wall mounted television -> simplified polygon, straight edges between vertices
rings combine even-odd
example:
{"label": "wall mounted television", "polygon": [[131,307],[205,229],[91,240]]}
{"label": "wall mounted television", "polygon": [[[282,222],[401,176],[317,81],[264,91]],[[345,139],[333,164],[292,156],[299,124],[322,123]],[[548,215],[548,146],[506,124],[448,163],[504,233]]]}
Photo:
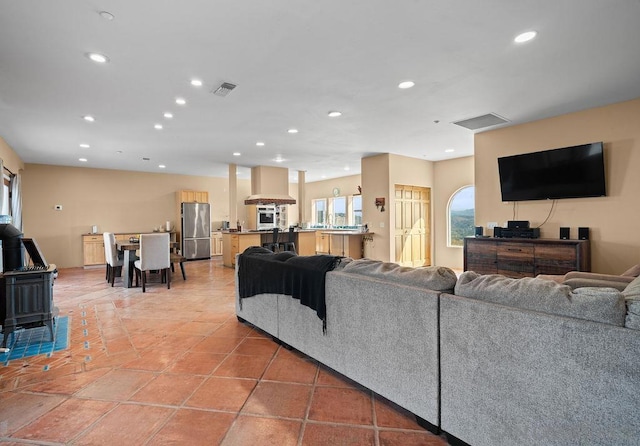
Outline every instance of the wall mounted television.
{"label": "wall mounted television", "polygon": [[586,144],[498,158],[499,177],[502,197],[502,201],[518,201],[594,197],[606,196],[603,142],[597,142]]}

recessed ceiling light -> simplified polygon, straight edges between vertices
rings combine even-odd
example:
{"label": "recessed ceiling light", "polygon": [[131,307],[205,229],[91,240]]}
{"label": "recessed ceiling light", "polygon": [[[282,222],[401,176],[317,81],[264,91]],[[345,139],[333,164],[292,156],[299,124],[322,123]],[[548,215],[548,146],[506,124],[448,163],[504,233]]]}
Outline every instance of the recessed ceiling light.
{"label": "recessed ceiling light", "polygon": [[329,113],[328,111],[328,116],[331,117],[338,117],[342,115],[342,113],[338,111],[330,111]]}
{"label": "recessed ceiling light", "polygon": [[411,81],[403,81],[398,84],[398,88],[403,89],[407,89],[413,87],[415,84],[415,82]]}
{"label": "recessed ceiling light", "polygon": [[531,40],[535,38],[538,32],[534,31],[529,31],[520,34],[513,39],[517,43],[523,43]]}
{"label": "recessed ceiling light", "polygon": [[166,167],[165,165],[161,164],[157,166],[161,169],[165,169]]}
{"label": "recessed ceiling light", "polygon": [[158,130],[164,129],[163,128],[162,124],[154,124],[154,128]]}
{"label": "recessed ceiling light", "polygon": [[322,180],[323,179],[326,179],[326,175],[321,175]]}
{"label": "recessed ceiling light", "polygon": [[197,87],[201,87],[203,84],[204,83],[200,80],[198,79],[192,79],[190,82],[191,85]]}
{"label": "recessed ceiling light", "polygon": [[83,119],[86,121],[91,122],[95,122],[95,118],[93,116],[89,115],[85,115],[84,117],[83,115]]}
{"label": "recessed ceiling light", "polygon": [[184,105],[186,104],[186,100],[183,98],[179,97],[175,99],[176,104],[180,105]]}
{"label": "recessed ceiling light", "polygon": [[170,112],[165,112],[163,115],[164,117],[168,119],[172,119],[173,118],[173,114]]}
{"label": "recessed ceiling light", "polygon": [[105,63],[109,61],[108,57],[102,54],[98,53],[87,53],[86,56],[91,60],[97,63]]}
{"label": "recessed ceiling light", "polygon": [[85,143],[82,143],[78,145],[82,148],[90,148],[90,145]]}
{"label": "recessed ceiling light", "polygon": [[445,153],[451,153],[455,151],[454,149],[447,149],[446,148]]}
{"label": "recessed ceiling light", "polygon": [[99,14],[103,19],[111,21],[116,17],[114,15],[106,11],[100,11]]}
{"label": "recessed ceiling light", "polygon": [[349,165],[348,167],[347,165],[344,169],[345,171],[349,171],[350,169]]}
{"label": "recessed ceiling light", "polygon": [[89,161],[85,158],[79,158],[79,161],[82,162],[86,162]]}
{"label": "recessed ceiling light", "polygon": [[241,153],[239,152],[235,152],[234,151],[233,156],[241,156]]}
{"label": "recessed ceiling light", "polygon": [[288,129],[287,132],[291,134],[294,134],[298,133],[298,130],[294,128],[290,128],[292,129]]}
{"label": "recessed ceiling light", "polygon": [[256,146],[264,146],[265,144],[264,142],[258,141],[260,142],[256,142]]}

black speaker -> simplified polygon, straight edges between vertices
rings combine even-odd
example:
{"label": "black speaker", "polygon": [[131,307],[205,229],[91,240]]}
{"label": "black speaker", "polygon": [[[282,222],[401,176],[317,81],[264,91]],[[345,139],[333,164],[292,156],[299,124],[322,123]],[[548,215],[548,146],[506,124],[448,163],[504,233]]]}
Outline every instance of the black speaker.
{"label": "black speaker", "polygon": [[579,227],[578,230],[578,238],[581,240],[589,240],[589,227]]}
{"label": "black speaker", "polygon": [[483,227],[481,226],[475,226],[475,236],[477,237],[479,237],[483,236]]}
{"label": "black speaker", "polygon": [[568,227],[560,227],[560,239],[565,240],[571,239],[570,238],[570,228]]}
{"label": "black speaker", "polygon": [[496,226],[495,228],[494,226],[494,237],[502,237],[502,227],[500,227]]}

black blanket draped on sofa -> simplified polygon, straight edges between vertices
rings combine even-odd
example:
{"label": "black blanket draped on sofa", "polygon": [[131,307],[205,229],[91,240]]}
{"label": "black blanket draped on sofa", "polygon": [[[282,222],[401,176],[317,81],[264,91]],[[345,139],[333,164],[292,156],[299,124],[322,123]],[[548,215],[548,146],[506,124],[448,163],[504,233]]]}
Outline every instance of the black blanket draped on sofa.
{"label": "black blanket draped on sofa", "polygon": [[300,300],[301,304],[307,306],[316,311],[319,318],[323,320],[323,327],[326,322],[325,287],[325,273],[332,270],[339,264],[341,257],[326,255],[299,256],[291,252],[274,253],[266,248],[258,247],[248,247],[238,258],[238,282],[240,305],[242,305],[242,299],[260,294],[284,294]]}

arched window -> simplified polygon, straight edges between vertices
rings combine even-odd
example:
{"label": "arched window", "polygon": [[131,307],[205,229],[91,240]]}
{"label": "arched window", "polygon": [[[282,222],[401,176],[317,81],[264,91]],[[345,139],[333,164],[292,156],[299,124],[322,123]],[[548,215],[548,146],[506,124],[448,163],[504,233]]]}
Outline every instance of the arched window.
{"label": "arched window", "polygon": [[464,238],[475,234],[475,186],[466,186],[457,190],[450,198],[447,211],[448,221],[448,233],[447,246],[452,247],[462,247]]}

